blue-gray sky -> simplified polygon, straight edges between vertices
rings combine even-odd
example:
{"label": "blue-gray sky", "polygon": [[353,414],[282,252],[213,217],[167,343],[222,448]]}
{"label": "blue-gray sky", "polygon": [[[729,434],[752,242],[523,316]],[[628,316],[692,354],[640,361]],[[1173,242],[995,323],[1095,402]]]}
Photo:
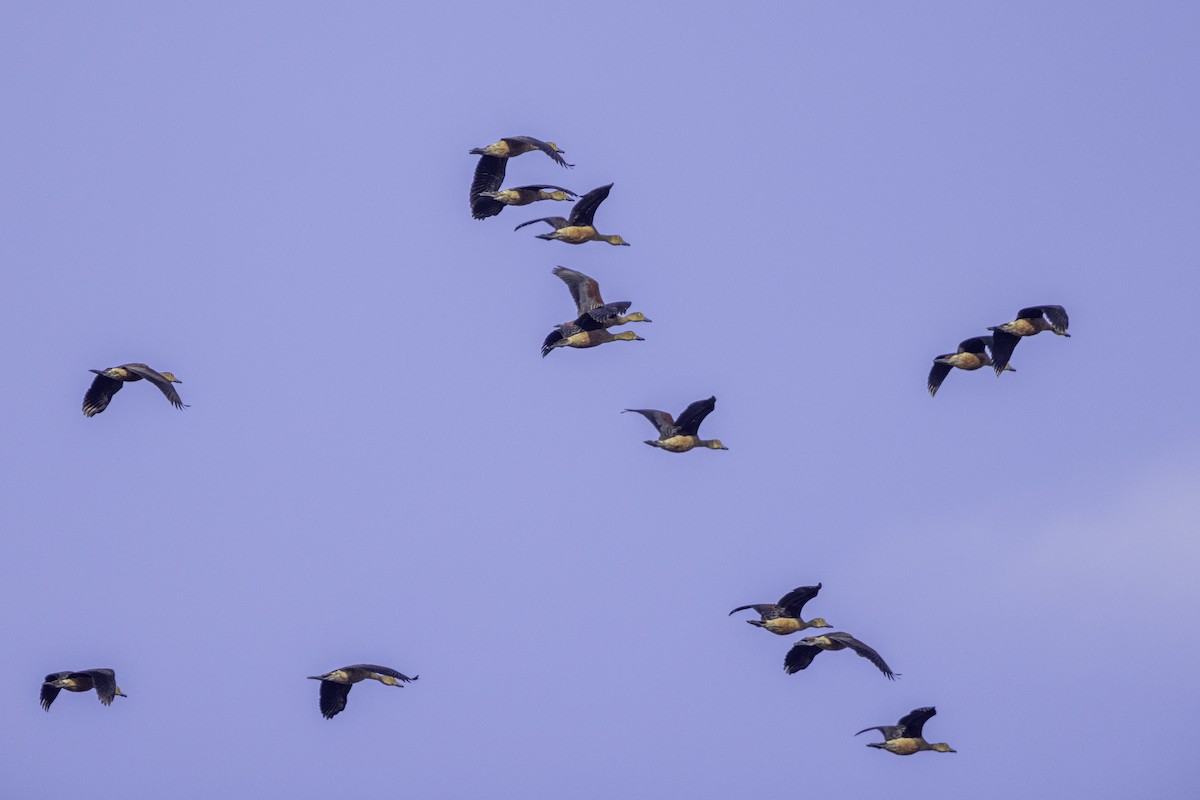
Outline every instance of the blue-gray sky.
{"label": "blue-gray sky", "polygon": [[[1193,349],[1200,213],[1200,7],[1188,2],[845,3],[524,5],[13,3],[0,10],[5,309],[0,321],[9,371],[4,406],[0,783],[13,798],[331,797],[351,791],[433,797],[761,797],[835,791],[852,797],[1193,797],[1200,779],[1195,757],[1200,431]],[[558,141],[575,170],[533,152],[509,163],[509,183],[557,183],[580,192],[614,182],[596,224],[633,242],[630,248],[541,242],[518,222],[567,209],[547,202],[479,222],[469,218],[470,149],[516,133]],[[806,610],[874,645],[902,677],[893,684],[850,653],[824,654],[798,676],[781,671],[788,640],[752,628],[726,612],[820,580],[825,588]],[[1016,374],[952,373],[934,401],[924,391],[930,359],[1030,304],[1065,305],[1073,338],[1037,336],[1015,350]],[[537,356],[550,325],[572,316],[558,263],[597,277],[608,300],[628,299],[655,321],[636,328],[646,341]],[[719,399],[703,430],[732,449],[675,456],[642,445],[652,429],[622,407],[681,408],[713,393]],[[80,415],[89,370],[133,360],[177,373],[188,411],[176,412],[147,384],[131,385],[96,419]],[[320,718],[313,674],[366,660],[422,677],[402,690],[364,683],[333,722]],[[898,759],[851,736],[924,704],[940,709],[925,732],[960,751]],[[128,700],[62,694],[48,715],[36,703],[45,672],[113,666]]]}

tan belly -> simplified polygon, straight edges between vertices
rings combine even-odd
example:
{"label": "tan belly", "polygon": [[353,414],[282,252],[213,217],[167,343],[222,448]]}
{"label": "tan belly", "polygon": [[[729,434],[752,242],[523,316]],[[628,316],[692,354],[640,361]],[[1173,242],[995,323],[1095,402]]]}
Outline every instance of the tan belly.
{"label": "tan belly", "polygon": [[885,748],[890,752],[900,755],[910,755],[919,751],[919,740],[911,738],[902,738],[888,741]]}
{"label": "tan belly", "polygon": [[567,226],[556,231],[555,236],[558,240],[573,244],[580,244],[592,240],[596,234],[595,228],[591,226]]}
{"label": "tan belly", "polygon": [[660,441],[659,446],[663,449],[673,452],[680,453],[688,451],[696,446],[697,437],[679,435]]}
{"label": "tan belly", "polygon": [[575,348],[587,348],[597,346],[600,342],[592,340],[591,331],[584,331],[567,337],[565,341],[567,346]]}
{"label": "tan belly", "polygon": [[950,359],[952,366],[969,371],[975,370],[981,368],[984,364],[983,360],[973,353],[961,353],[954,356]]}
{"label": "tan belly", "polygon": [[776,618],[765,622],[763,627],[775,634],[782,635],[787,635],[803,629],[801,622],[793,618]]}

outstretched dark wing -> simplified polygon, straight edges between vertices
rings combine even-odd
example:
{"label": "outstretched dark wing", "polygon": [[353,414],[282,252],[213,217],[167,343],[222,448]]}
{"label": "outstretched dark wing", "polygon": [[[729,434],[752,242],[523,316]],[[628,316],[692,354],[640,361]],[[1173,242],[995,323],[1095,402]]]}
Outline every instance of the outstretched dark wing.
{"label": "outstretched dark wing", "polygon": [[825,635],[831,640],[840,642],[860,656],[869,660],[890,680],[895,680],[895,674],[888,666],[875,650],[858,640],[850,634],[843,632],[835,632]]}
{"label": "outstretched dark wing", "polygon": [[351,670],[361,669],[373,673],[389,676],[406,683],[417,680],[419,676],[414,676],[411,678],[393,669],[383,666],[368,664],[358,664],[344,669]]}
{"label": "outstretched dark wing", "polygon": [[958,347],[958,353],[970,353],[978,355],[985,355],[985,344],[990,345],[991,341],[991,337],[973,337],[961,342]]}
{"label": "outstretched dark wing", "polygon": [[320,710],[325,719],[331,719],[345,708],[347,703],[347,697],[352,687],[352,684],[343,684],[322,680],[320,684]]}
{"label": "outstretched dark wing", "polygon": [[808,667],[816,656],[823,651],[819,647],[802,642],[795,643],[785,656],[785,673],[793,674]]}
{"label": "outstretched dark wing", "polygon": [[743,610],[752,609],[760,615],[761,620],[775,619],[782,616],[782,611],[778,605],[774,604],[756,604],[738,607],[732,610],[729,615]]}
{"label": "outstretched dark wing", "polygon": [[1062,306],[1054,305],[1040,306],[1041,311],[1055,332],[1062,334],[1066,332],[1069,324],[1069,319],[1066,311]]}
{"label": "outstretched dark wing", "polygon": [[160,390],[173,406],[181,410],[185,407],[169,379],[155,370],[143,364],[127,364],[122,366],[132,373],[152,383]]}
{"label": "outstretched dark wing", "polygon": [[611,327],[615,320],[631,306],[630,300],[601,305],[582,314],[574,321],[574,325],[585,331],[596,330]]}
{"label": "outstretched dark wing", "polygon": [[856,736],[868,731],[877,730],[881,732],[886,742],[903,736],[903,728],[899,726],[875,726],[861,730],[854,735]]}
{"label": "outstretched dark wing", "polygon": [[658,431],[661,438],[668,438],[676,432],[677,426],[672,416],[666,412],[657,410],[643,409],[624,409],[622,413],[631,412],[640,414],[647,418]]}
{"label": "outstretched dark wing", "polygon": [[46,675],[40,691],[40,704],[46,711],[50,711],[50,707],[61,690],[59,687],[48,685],[49,683],[68,676],[72,673],[68,671]]}
{"label": "outstretched dark wing", "polygon": [[817,595],[822,587],[820,583],[815,586],[798,587],[787,593],[779,600],[778,604],[782,609],[785,616],[793,618],[800,618],[805,604]]}
{"label": "outstretched dark wing", "polygon": [[613,184],[609,184],[590,191],[583,195],[572,208],[569,218],[569,226],[592,226],[594,215],[598,207],[608,196]]}
{"label": "outstretched dark wing", "polygon": [[109,404],[113,396],[122,388],[123,382],[101,375],[97,374],[85,396],[82,408],[85,416],[91,417],[105,410]]}
{"label": "outstretched dark wing", "polygon": [[470,202],[473,218],[481,220],[499,214],[504,207],[504,203],[489,197],[482,197],[481,193],[498,191],[504,179],[508,159],[485,155],[481,156],[476,168],[470,190]]}
{"label": "outstretched dark wing", "polygon": [[680,435],[698,436],[698,430],[703,420],[715,409],[715,396],[691,403],[681,414],[676,423],[676,427]]}
{"label": "outstretched dark wing", "polygon": [[556,216],[539,218],[524,222],[515,227],[514,231],[526,226],[539,222],[545,222],[549,224],[556,230],[567,226],[568,222],[566,218]]}
{"label": "outstretched dark wing", "polygon": [[898,722],[897,726],[902,732],[899,736],[887,738],[919,738],[923,736],[923,726],[927,720],[936,714],[936,707],[923,707],[914,710],[902,717]]}
{"label": "outstretched dark wing", "polygon": [[514,141],[523,143],[531,146],[541,151],[551,157],[555,162],[564,167],[573,167],[574,165],[567,163],[562,157],[559,150],[551,144],[529,136],[514,136],[512,137],[504,137],[509,141]]}
{"label": "outstretched dark wing", "polygon": [[1001,331],[995,330],[992,339],[992,356],[993,366],[997,375],[1001,374],[1007,366],[1016,345],[1020,342],[1020,337]]}
{"label": "outstretched dark wing", "polygon": [[578,315],[604,304],[598,283],[596,280],[584,274],[568,268],[557,266],[552,270],[553,274],[560,278],[567,286],[576,305]]}
{"label": "outstretched dark wing", "polygon": [[942,383],[952,370],[952,368],[949,364],[941,363],[935,361],[932,366],[927,381],[927,387],[931,397],[935,396],[937,391]]}
{"label": "outstretched dark wing", "polygon": [[557,343],[567,338],[562,328],[557,328],[546,337],[541,348],[541,354],[543,358],[547,356],[549,352],[556,347]]}
{"label": "outstretched dark wing", "polygon": [[80,671],[79,673],[90,677],[99,699],[102,704],[107,706],[111,704],[116,695],[117,687],[114,670],[110,669],[90,669]]}
{"label": "outstretched dark wing", "polygon": [[533,191],[545,191],[550,190],[561,191],[573,198],[577,198],[578,194],[566,188],[554,185],[523,185],[525,186],[511,187],[514,191],[532,190]]}

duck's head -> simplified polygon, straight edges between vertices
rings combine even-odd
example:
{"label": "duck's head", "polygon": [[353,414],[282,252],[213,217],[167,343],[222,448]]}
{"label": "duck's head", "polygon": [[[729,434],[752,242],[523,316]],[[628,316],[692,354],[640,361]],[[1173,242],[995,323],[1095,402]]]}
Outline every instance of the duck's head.
{"label": "duck's head", "polygon": [[175,383],[181,384],[183,382],[176,378],[173,373],[169,372],[164,372],[159,373],[170,382]]}
{"label": "duck's head", "polygon": [[715,439],[704,442],[704,446],[716,450],[728,450],[729,448],[723,444],[719,439]]}
{"label": "duck's head", "polygon": [[637,335],[631,331],[624,331],[614,335],[614,340],[635,341],[644,341],[643,337]]}
{"label": "duck's head", "polygon": [[619,246],[630,246],[630,244],[623,239],[620,235],[611,235],[606,238],[606,240],[610,245]]}
{"label": "duck's head", "polygon": [[936,743],[931,745],[931,749],[934,751],[946,753],[956,753],[957,751],[952,748],[946,743]]}
{"label": "duck's head", "polygon": [[555,152],[560,154],[565,153],[555,142],[551,141],[547,141],[546,144]]}
{"label": "duck's head", "polygon": [[566,192],[562,190],[555,190],[555,191],[548,193],[548,199],[559,201],[567,201],[573,198]]}
{"label": "duck's head", "polygon": [[832,628],[832,626],[823,618],[818,617],[813,619],[809,622],[809,628]]}
{"label": "duck's head", "polygon": [[652,321],[641,312],[635,312],[622,318],[624,322],[650,322]]}

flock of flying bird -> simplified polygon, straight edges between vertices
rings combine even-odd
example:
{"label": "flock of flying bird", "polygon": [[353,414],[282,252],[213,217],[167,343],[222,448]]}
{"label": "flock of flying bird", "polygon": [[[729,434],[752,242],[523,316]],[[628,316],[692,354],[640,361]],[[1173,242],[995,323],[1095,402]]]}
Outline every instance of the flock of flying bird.
{"label": "flock of flying bird", "polygon": [[[521,206],[544,200],[575,201],[568,217],[549,216],[520,223],[514,230],[542,221],[554,228],[537,238],[574,244],[599,241],[618,246],[629,246],[620,235],[600,234],[594,226],[594,214],[613,188],[611,183],[581,195],[559,186],[538,183],[502,189],[509,159],[533,151],[541,151],[562,167],[570,167],[556,143],[515,135],[469,152],[480,157],[469,192],[472,217],[481,220],[497,215],[507,206]],[[957,352],[935,356],[927,384],[932,397],[954,367],[970,372],[991,365],[998,376],[1013,369],[1008,363],[1019,340],[1046,331],[1067,337],[1068,315],[1061,305],[1042,305],[1020,309],[1014,321],[987,328],[993,335],[972,337],[960,343]],[[628,313],[631,302],[604,303],[596,279],[559,265],[552,272],[566,284],[576,306],[576,319],[556,325],[542,344],[542,357],[561,347],[584,349],[615,341],[642,341],[641,337],[629,331],[612,334],[610,328],[634,322],[651,322],[642,312]],[[644,443],[676,454],[699,448],[727,450],[720,440],[701,440],[698,427],[715,408],[716,396],[691,403],[677,418],[664,411],[649,409],[624,409],[645,416],[658,432],[658,438]],[[142,363],[130,363],[102,370],[89,370],[97,375],[84,397],[83,412],[89,418],[104,411],[125,383],[145,380],[157,387],[175,408],[186,408],[173,385],[181,383],[171,372],[159,372]],[[794,588],[775,603],[740,606],[729,613],[753,609],[761,619],[746,621],[779,636],[806,630],[832,627],[822,618],[802,619],[803,608],[823,587],[819,584]],[[392,668],[361,663],[309,678],[321,681],[318,708],[328,720],[344,710],[352,684],[371,679],[398,688],[413,680]],[[803,637],[790,648],[783,662],[788,675],[806,669],[820,652],[848,649],[869,661],[892,681],[897,676],[876,651],[847,632],[839,632]],[[932,707],[922,707],[905,714],[895,725],[869,727],[857,733],[879,730],[885,741],[867,745],[900,755],[910,755],[920,751],[955,752],[947,743],[928,743],[923,737],[923,726],[937,711]],[[44,677],[39,701],[47,712],[61,690],[80,692],[95,690],[104,706],[123,694],[111,669],[56,672]]]}

